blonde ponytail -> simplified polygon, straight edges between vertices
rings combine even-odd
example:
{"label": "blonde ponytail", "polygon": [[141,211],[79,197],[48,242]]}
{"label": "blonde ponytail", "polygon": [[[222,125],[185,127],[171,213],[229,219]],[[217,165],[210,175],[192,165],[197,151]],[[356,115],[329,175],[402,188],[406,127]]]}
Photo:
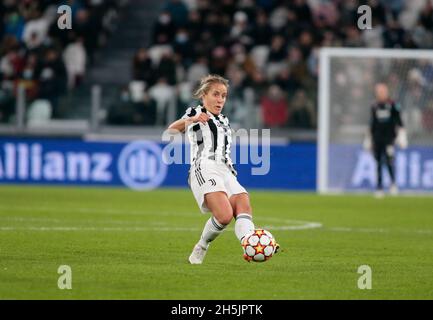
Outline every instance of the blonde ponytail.
{"label": "blonde ponytail", "polygon": [[217,75],[211,75],[213,74],[205,76],[201,79],[200,84],[198,88],[192,96],[196,99],[201,99],[210,89],[212,85],[216,83],[220,83],[226,86],[226,87],[228,91],[229,85],[229,81],[221,76]]}

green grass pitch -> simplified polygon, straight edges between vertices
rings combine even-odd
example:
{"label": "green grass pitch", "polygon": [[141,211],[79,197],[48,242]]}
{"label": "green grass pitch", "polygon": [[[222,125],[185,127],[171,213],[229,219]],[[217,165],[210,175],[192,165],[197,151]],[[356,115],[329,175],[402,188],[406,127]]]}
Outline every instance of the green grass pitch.
{"label": "green grass pitch", "polygon": [[[319,196],[314,194],[250,191],[256,226],[266,227],[272,232],[283,250],[266,263],[248,263],[243,260],[241,247],[233,232],[233,221],[228,230],[212,244],[203,265],[188,265],[187,259],[208,216],[200,214],[190,190],[167,189],[136,193],[125,189],[58,187],[0,186],[0,299],[341,299],[433,299],[433,197],[389,197],[378,201],[371,196]],[[60,265],[69,265],[72,270],[72,290],[60,290],[56,284],[60,276],[57,272]],[[372,271],[372,290],[360,290],[357,285],[359,277],[358,267],[362,265],[369,265]]]}

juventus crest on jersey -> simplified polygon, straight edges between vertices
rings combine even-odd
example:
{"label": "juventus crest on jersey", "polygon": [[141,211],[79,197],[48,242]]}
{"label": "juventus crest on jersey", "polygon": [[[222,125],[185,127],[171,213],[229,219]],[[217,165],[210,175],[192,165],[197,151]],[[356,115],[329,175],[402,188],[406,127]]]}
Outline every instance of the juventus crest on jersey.
{"label": "juventus crest on jersey", "polygon": [[191,107],[187,109],[185,114],[182,119],[195,116],[205,111],[210,118],[206,124],[200,123],[193,123],[185,130],[191,145],[191,164],[195,163],[198,159],[209,159],[223,162],[227,164],[235,173],[230,155],[230,151],[232,140],[232,133],[228,118],[221,114],[216,116],[209,112],[203,107],[203,106],[199,105],[196,107]]}

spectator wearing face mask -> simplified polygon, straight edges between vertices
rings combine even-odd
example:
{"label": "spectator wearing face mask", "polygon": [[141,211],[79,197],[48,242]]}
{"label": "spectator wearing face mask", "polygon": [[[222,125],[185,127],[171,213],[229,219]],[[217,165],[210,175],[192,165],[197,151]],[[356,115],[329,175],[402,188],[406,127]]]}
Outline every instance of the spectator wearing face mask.
{"label": "spectator wearing face mask", "polygon": [[168,43],[172,42],[174,34],[175,34],[175,26],[172,21],[172,17],[168,11],[163,11],[159,16],[157,21],[154,26],[153,31],[154,29],[153,36],[153,41],[154,43],[158,43],[162,42],[158,39],[164,38],[166,43]]}
{"label": "spectator wearing face mask", "polygon": [[176,33],[175,40],[174,38],[173,48],[175,53],[180,55],[182,62],[185,67],[189,67],[192,63],[193,62],[195,57],[194,54],[193,46],[189,38],[189,34],[187,30],[184,28],[180,28]]}

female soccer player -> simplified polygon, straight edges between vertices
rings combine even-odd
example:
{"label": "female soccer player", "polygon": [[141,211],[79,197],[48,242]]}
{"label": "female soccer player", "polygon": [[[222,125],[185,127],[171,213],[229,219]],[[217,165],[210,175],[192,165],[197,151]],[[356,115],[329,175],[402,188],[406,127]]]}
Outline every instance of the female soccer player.
{"label": "female soccer player", "polygon": [[252,212],[248,193],[239,183],[236,177],[237,173],[230,158],[231,136],[231,130],[228,118],[221,113],[226,102],[229,85],[227,80],[217,75],[208,75],[202,79],[194,97],[201,100],[202,104],[195,107],[188,108],[184,116],[170,125],[169,129],[187,133],[191,146],[191,165],[188,182],[200,209],[202,213],[211,212],[212,216],[205,224],[200,240],[194,247],[189,259],[190,264],[202,264],[210,243],[220,235],[230,222],[235,217],[235,234],[240,241],[249,233],[254,231],[255,227],[252,220]]}

